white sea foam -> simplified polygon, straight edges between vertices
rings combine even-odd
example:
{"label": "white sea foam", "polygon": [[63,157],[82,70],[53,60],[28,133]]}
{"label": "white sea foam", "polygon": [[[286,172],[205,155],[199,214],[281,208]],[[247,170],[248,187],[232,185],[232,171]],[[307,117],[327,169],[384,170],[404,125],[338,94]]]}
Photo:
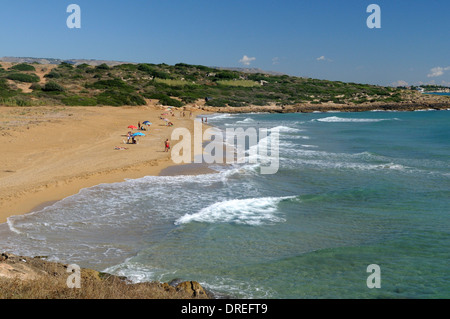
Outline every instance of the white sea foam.
{"label": "white sea foam", "polygon": [[134,283],[138,283],[151,281],[158,280],[155,277],[155,273],[156,269],[151,269],[148,267],[130,261],[131,258],[127,258],[127,260],[120,264],[109,267],[103,270],[104,272],[126,277],[129,280]]}
{"label": "white sea foam", "polygon": [[10,217],[8,218],[7,219],[7,224],[10,230],[15,233],[20,235],[21,233],[22,235],[22,232],[18,230],[18,229],[14,227],[14,223],[12,218]]}
{"label": "white sea foam", "polygon": [[236,124],[240,123],[243,124],[250,123],[254,123],[255,121],[254,119],[250,118],[246,118],[246,119],[239,121],[236,122]]}
{"label": "white sea foam", "polygon": [[206,116],[203,117],[207,117],[209,119],[215,119],[213,120],[222,119],[228,119],[233,118],[236,116],[231,114],[225,113],[217,113],[219,114],[214,114]]}
{"label": "white sea foam", "polygon": [[318,148],[318,146],[314,145],[303,144],[300,146],[307,148]]}
{"label": "white sea foam", "polygon": [[334,160],[312,159],[299,159],[291,160],[287,159],[282,163],[289,165],[290,161],[294,167],[299,167],[299,165],[303,165],[315,167],[319,167],[327,169],[346,169],[363,171],[372,170],[390,170],[406,172],[412,170],[408,167],[403,165],[390,162],[390,163],[375,164],[360,162],[355,162],[336,159]]}
{"label": "white sea foam", "polygon": [[270,129],[273,131],[277,130],[281,133],[295,133],[304,131],[299,129],[283,126],[277,126]]}
{"label": "white sea foam", "polygon": [[253,225],[260,225],[269,223],[284,222],[285,220],[281,217],[276,215],[277,211],[277,205],[282,201],[288,199],[295,198],[295,196],[289,196],[287,197],[267,197],[259,198],[237,199],[219,202],[202,209],[198,212],[193,214],[187,214],[183,216],[175,221],[176,225],[186,224],[192,222],[217,223],[231,223]]}
{"label": "white sea foam", "polygon": [[395,118],[393,119],[377,119],[357,118],[345,118],[334,116],[331,117],[327,117],[318,119],[311,120],[313,121],[326,122],[371,122],[377,122],[393,120],[399,120]]}

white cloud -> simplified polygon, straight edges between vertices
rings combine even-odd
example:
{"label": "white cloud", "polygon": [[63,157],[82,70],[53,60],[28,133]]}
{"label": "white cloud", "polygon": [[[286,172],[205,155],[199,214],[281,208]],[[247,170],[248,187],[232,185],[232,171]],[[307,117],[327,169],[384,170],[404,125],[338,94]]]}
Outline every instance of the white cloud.
{"label": "white cloud", "polygon": [[428,73],[427,77],[436,77],[441,76],[443,75],[445,71],[449,71],[450,70],[450,66],[448,67],[435,67],[431,69],[429,75]]}
{"label": "white cloud", "polygon": [[247,66],[250,65],[252,61],[256,60],[256,58],[254,57],[249,57],[246,55],[244,55],[242,59],[239,60],[240,63]]}
{"label": "white cloud", "polygon": [[325,61],[332,62],[332,60],[328,58],[326,58],[326,57],[322,55],[323,56],[321,56],[315,59],[318,61]]}

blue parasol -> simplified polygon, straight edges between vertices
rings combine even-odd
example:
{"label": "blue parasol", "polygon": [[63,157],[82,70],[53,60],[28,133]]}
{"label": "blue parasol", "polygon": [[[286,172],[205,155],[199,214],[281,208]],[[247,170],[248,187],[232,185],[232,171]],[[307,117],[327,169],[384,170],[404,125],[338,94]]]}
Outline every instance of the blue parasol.
{"label": "blue parasol", "polygon": [[145,136],[145,134],[140,132],[136,132],[138,133],[134,133],[132,136],[132,137],[139,136]]}

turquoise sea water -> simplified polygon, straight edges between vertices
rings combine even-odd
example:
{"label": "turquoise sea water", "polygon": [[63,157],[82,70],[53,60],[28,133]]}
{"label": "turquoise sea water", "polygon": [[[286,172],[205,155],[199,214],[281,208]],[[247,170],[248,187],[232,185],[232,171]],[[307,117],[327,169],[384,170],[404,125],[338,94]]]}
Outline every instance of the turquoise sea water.
{"label": "turquoise sea water", "polygon": [[437,95],[450,96],[450,93],[442,92],[431,92],[427,93],[424,94],[433,94]]}
{"label": "turquoise sea water", "polygon": [[[450,141],[450,111],[424,111],[420,112],[394,112],[212,115],[207,122],[224,131],[228,128],[275,128],[279,129],[280,157],[278,173],[270,175],[260,175],[260,164],[211,165],[218,173],[195,176],[170,176],[148,177],[121,183],[97,185],[33,214],[13,217],[0,226],[0,250],[26,255],[45,255],[53,259],[123,275],[137,282],[152,280],[169,281],[174,279],[195,280],[216,293],[244,298],[450,298],[450,293]],[[378,264],[381,271],[381,288],[368,289],[367,284],[367,266]]]}

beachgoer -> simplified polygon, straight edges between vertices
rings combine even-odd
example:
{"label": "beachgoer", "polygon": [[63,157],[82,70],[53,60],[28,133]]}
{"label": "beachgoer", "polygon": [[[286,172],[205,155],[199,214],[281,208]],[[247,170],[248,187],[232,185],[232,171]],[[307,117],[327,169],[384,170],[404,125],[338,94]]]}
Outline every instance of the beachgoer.
{"label": "beachgoer", "polygon": [[165,152],[169,152],[168,151],[170,148],[170,143],[168,139],[166,139],[165,144]]}
{"label": "beachgoer", "polygon": [[141,129],[141,125],[139,121],[138,124],[138,128]]}
{"label": "beachgoer", "polygon": [[130,130],[127,134],[127,144],[131,143],[130,142],[131,136],[131,132]]}

